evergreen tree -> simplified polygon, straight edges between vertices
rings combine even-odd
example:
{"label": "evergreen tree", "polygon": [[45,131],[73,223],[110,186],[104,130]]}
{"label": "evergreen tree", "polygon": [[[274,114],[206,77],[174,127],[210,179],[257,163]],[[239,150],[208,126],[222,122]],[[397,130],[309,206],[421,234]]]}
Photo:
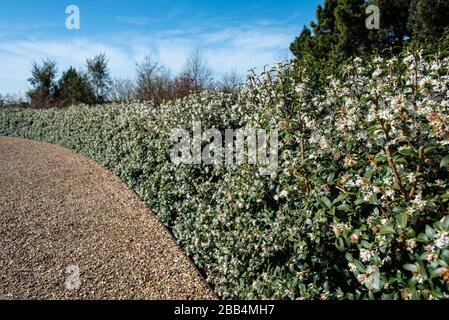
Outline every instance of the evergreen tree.
{"label": "evergreen tree", "polygon": [[54,104],[57,87],[55,79],[57,74],[57,66],[56,61],[48,59],[43,61],[41,66],[35,62],[33,62],[31,74],[31,78],[28,79],[32,86],[31,90],[27,92],[27,95],[30,99],[33,106],[38,108],[43,107],[50,107]]}
{"label": "evergreen tree", "polygon": [[449,0],[411,0],[411,14],[409,19],[411,32],[413,38],[420,42],[433,42],[440,39],[445,33],[449,31]]}
{"label": "evergreen tree", "polygon": [[304,59],[306,55],[315,52],[314,47],[313,48],[314,43],[311,30],[306,26],[304,26],[303,30],[300,35],[301,36],[297,37],[290,47],[291,52],[300,60]]}
{"label": "evergreen tree", "polygon": [[58,96],[65,102],[63,103],[74,104],[79,103],[92,104],[95,102],[96,98],[92,88],[89,83],[86,76],[78,73],[74,68],[70,67],[69,69],[62,74],[61,78],[58,83]]}
{"label": "evergreen tree", "polygon": [[346,57],[364,53],[371,50],[371,46],[368,40],[368,30],[366,26],[365,8],[366,8],[365,0],[340,0],[338,1],[333,1],[337,4],[334,11],[335,21],[335,33],[336,37],[335,52],[338,56]]}
{"label": "evergreen tree", "polygon": [[108,62],[106,58],[105,54],[101,54],[91,59],[87,59],[86,63],[87,67],[87,73],[90,84],[94,91],[96,99],[96,102],[101,103],[107,101],[108,92],[111,85],[111,80],[110,73],[108,67]]}
{"label": "evergreen tree", "polygon": [[381,26],[380,30],[375,30],[370,32],[370,41],[372,42],[373,48],[381,51],[384,49],[393,47],[398,51],[403,48],[404,44],[410,40],[411,36],[408,26],[410,16],[411,4],[411,0],[397,0],[393,1],[389,0],[374,0],[369,2],[379,7],[381,16]]}
{"label": "evergreen tree", "polygon": [[[393,47],[394,52],[399,52],[412,41],[420,43],[427,42],[433,42],[441,38],[449,28],[449,1],[444,0],[325,0],[324,4],[317,7],[317,22],[312,22],[309,28],[305,27],[298,38],[291,44],[291,50],[296,57],[301,60],[308,58],[308,62],[312,60],[323,62],[359,55],[371,54],[373,51],[382,52]],[[376,5],[380,11],[380,30],[369,30],[366,25],[366,8],[370,5]]]}
{"label": "evergreen tree", "polygon": [[314,53],[319,60],[323,58],[326,59],[330,57],[333,53],[338,40],[336,32],[336,21],[334,13],[337,7],[338,2],[334,0],[326,0],[324,6],[325,7],[319,6],[317,10],[317,18],[318,22],[315,24],[313,21],[311,24],[314,36],[314,45],[311,47],[314,49]]}

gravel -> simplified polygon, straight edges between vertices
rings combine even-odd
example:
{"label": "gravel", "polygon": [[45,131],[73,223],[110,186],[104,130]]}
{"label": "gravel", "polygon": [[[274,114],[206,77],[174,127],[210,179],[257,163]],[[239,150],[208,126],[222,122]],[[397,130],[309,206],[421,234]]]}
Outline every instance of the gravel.
{"label": "gravel", "polygon": [[69,150],[46,143],[14,138],[0,137],[0,299],[215,299],[216,297],[189,259],[185,256],[168,231],[125,184],[98,164]]}

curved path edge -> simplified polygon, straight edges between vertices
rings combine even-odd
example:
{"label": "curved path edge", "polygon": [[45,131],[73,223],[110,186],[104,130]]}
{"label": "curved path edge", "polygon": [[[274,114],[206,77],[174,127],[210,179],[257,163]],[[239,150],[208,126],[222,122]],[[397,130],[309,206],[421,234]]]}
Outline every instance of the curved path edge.
{"label": "curved path edge", "polygon": [[125,183],[95,161],[84,157],[71,150],[45,142],[9,137],[0,137],[0,299],[213,299],[217,298],[197,269],[177,244],[172,235],[156,218]]}

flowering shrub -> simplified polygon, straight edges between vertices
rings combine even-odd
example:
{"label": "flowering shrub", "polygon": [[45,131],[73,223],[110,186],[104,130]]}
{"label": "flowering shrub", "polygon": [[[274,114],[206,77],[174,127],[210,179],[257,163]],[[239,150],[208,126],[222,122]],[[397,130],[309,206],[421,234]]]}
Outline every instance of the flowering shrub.
{"label": "flowering shrub", "polygon": [[[248,86],[236,96],[206,92],[159,106],[147,104],[119,104],[96,107],[78,106],[63,110],[0,110],[0,134],[49,141],[75,150],[105,165],[130,185],[167,226],[199,267],[205,271],[208,280],[222,298],[324,299],[448,299],[449,293],[449,58],[423,57],[418,52],[387,60],[379,58],[367,62],[356,58],[341,74],[331,78],[324,94],[316,92],[310,84],[304,67],[295,63],[278,65],[260,77],[250,77]],[[276,174],[261,176],[257,166],[245,165],[237,167],[175,165],[170,162],[170,133],[173,128],[191,128],[192,121],[201,121],[206,128],[250,128],[279,129],[280,145],[280,168]]]}

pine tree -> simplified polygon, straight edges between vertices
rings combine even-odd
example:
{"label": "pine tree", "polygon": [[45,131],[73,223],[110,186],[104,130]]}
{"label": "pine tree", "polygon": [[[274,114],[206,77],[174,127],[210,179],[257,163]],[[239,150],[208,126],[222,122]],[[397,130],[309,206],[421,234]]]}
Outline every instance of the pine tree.
{"label": "pine tree", "polygon": [[[291,51],[299,60],[309,56],[320,62],[360,55],[371,54],[374,50],[381,53],[393,47],[394,52],[399,52],[412,41],[419,43],[428,42],[432,43],[441,38],[449,29],[449,0],[325,0],[325,4],[317,8],[317,22],[312,22],[309,28],[305,27],[298,38],[291,44]],[[366,8],[370,5],[376,5],[380,11],[380,30],[369,30],[366,26]]]}
{"label": "pine tree", "polygon": [[304,28],[299,37],[297,37],[295,41],[291,44],[290,49],[293,54],[300,60],[304,59],[307,54],[313,53],[317,50],[314,49],[314,43],[311,30],[308,27],[304,26]]}
{"label": "pine tree", "polygon": [[335,48],[336,54],[345,57],[361,54],[370,51],[371,47],[368,41],[368,31],[365,21],[365,9],[366,7],[365,0],[339,0],[334,12],[336,25],[335,30],[337,41]]}
{"label": "pine tree", "polygon": [[65,104],[73,104],[80,103],[91,104],[95,103],[96,98],[92,88],[89,83],[86,76],[78,73],[74,68],[70,67],[69,69],[62,74],[61,78],[58,83],[58,97],[63,100]]}
{"label": "pine tree", "polygon": [[415,40],[422,42],[433,42],[441,38],[445,33],[449,31],[449,0],[412,0],[411,3],[410,27],[412,36]]}
{"label": "pine tree", "polygon": [[400,51],[403,47],[405,43],[411,39],[411,35],[408,28],[409,19],[411,7],[411,0],[397,0],[393,1],[389,0],[374,0],[369,2],[379,7],[381,16],[381,29],[379,30],[370,32],[370,40],[372,43],[374,48],[380,51],[390,48],[396,48],[396,51]]}

